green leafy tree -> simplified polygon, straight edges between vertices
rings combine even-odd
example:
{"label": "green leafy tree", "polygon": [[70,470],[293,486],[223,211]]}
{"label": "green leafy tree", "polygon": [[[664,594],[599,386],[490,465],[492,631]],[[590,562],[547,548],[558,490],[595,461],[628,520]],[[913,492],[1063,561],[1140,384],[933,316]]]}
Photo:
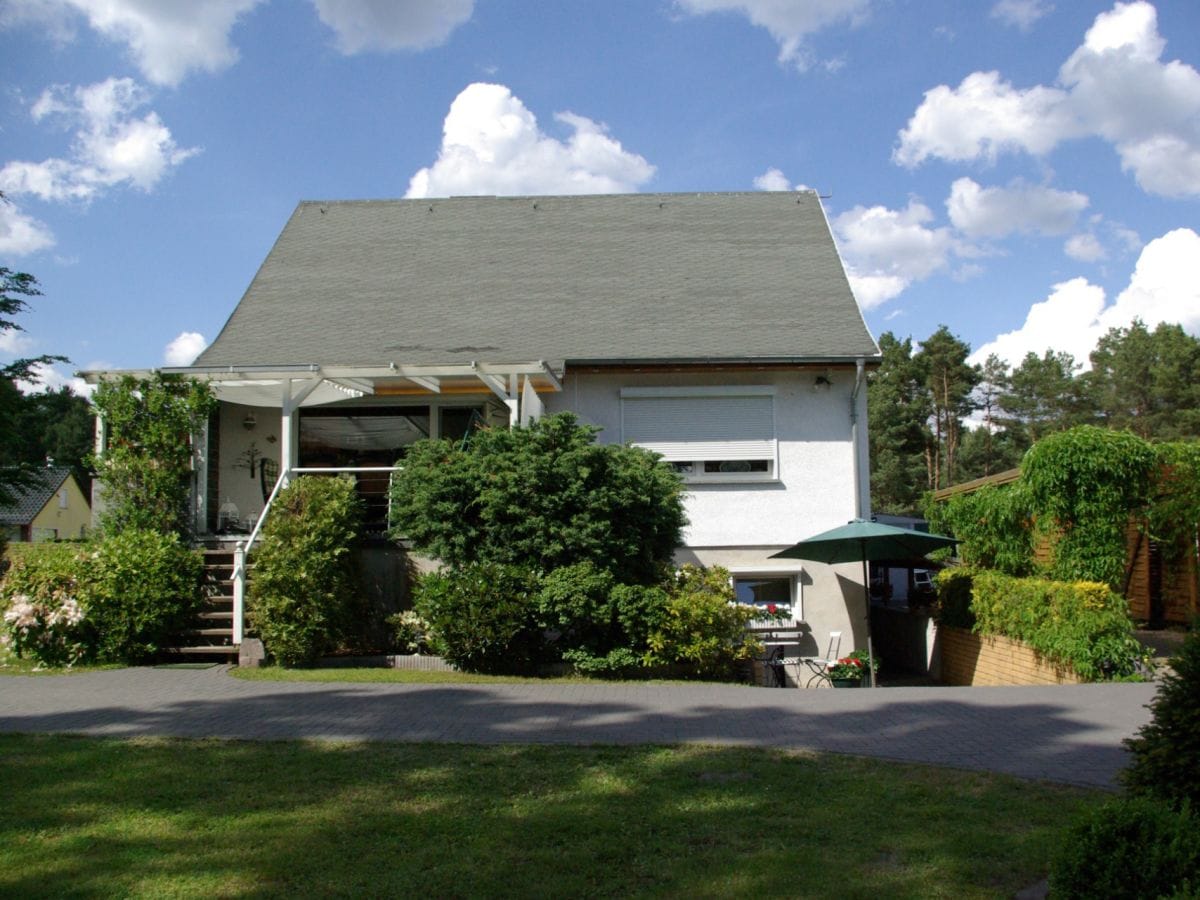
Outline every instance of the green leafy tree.
{"label": "green leafy tree", "polygon": [[875,511],[897,514],[908,514],[916,510],[926,483],[924,457],[930,408],[921,365],[914,359],[911,337],[900,341],[890,332],[886,332],[878,339],[882,357],[880,366],[870,374],[868,382],[868,411],[872,506]]}
{"label": "green leafy tree", "polygon": [[981,426],[967,431],[962,436],[958,453],[956,478],[959,482],[987,476],[1016,467],[1029,445],[1028,437],[1021,431],[1005,426],[1005,411],[1000,400],[1012,385],[1008,364],[995,354],[991,354],[980,368],[973,402],[982,420]]}
{"label": "green leafy tree", "polygon": [[1048,350],[1040,357],[1031,352],[1011,374],[1009,390],[1000,395],[1000,403],[1009,416],[1001,421],[1008,428],[1023,432],[1029,445],[1053,431],[1061,431],[1079,424],[1086,424],[1089,419],[1086,400],[1081,389],[1082,385],[1076,374],[1080,367],[1069,353]]}
{"label": "green leafy tree", "polygon": [[92,400],[107,432],[107,445],[102,456],[88,458],[102,486],[103,508],[100,521],[102,529],[118,532],[129,528],[187,535],[191,533],[189,506],[192,471],[192,436],[199,432],[217,403],[208,384],[157,373],[143,380],[126,375],[116,381],[102,381]]}
{"label": "green leafy tree", "polygon": [[916,358],[922,366],[930,403],[930,432],[926,448],[927,481],[929,488],[934,490],[955,483],[958,451],[963,429],[963,419],[974,411],[973,391],[980,378],[979,370],[966,362],[971,348],[942,325],[923,342]]}
{"label": "green leafy tree", "polygon": [[[37,370],[38,366],[67,361],[66,357],[54,355],[43,355],[29,358],[19,358],[0,367],[0,503],[9,503],[13,500],[12,489],[28,485],[33,465],[22,455],[23,435],[20,419],[24,404],[22,396],[16,385],[17,381],[38,382]],[[22,327],[14,318],[28,309],[28,298],[42,295],[36,278],[28,273],[18,272],[0,266],[0,331],[23,331]]]}
{"label": "green leafy tree", "polygon": [[1186,334],[1179,325],[1160,324],[1151,333],[1139,319],[1126,328],[1114,328],[1101,338],[1091,356],[1092,370],[1086,380],[1104,423],[1113,429],[1128,429],[1146,439],[1175,440],[1200,436],[1200,341]]}
{"label": "green leafy tree", "polygon": [[394,533],[411,541],[417,550],[453,567],[482,562],[528,566],[541,573],[588,561],[623,584],[655,583],[680,541],[685,520],[680,479],[655,455],[641,448],[596,443],[597,428],[578,425],[574,416],[564,413],[545,417],[527,428],[479,430],[466,448],[447,440],[418,442],[412,446],[394,480],[391,498]]}

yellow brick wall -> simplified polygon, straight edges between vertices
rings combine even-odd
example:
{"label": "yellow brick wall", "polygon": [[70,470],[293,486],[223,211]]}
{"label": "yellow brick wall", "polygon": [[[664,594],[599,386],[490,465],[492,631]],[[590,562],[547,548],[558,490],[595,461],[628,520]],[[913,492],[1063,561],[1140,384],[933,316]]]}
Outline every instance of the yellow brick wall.
{"label": "yellow brick wall", "polygon": [[937,640],[941,652],[942,680],[944,684],[977,686],[1002,685],[1078,684],[1083,682],[1072,670],[1052,664],[1029,647],[1004,637],[982,636],[957,628],[938,627]]}

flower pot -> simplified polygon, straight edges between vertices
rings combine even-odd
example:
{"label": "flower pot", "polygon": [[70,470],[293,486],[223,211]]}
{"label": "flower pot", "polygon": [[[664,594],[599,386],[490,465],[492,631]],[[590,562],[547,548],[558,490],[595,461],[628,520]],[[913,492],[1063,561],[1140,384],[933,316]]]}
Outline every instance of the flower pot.
{"label": "flower pot", "polygon": [[862,686],[863,682],[861,678],[854,679],[842,678],[831,678],[830,681],[834,688],[858,688]]}

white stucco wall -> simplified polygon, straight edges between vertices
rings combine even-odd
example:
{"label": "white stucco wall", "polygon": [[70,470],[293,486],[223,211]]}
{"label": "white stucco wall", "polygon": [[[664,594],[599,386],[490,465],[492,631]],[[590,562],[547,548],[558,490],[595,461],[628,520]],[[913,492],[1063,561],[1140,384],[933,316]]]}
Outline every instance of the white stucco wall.
{"label": "white stucco wall", "polygon": [[620,391],[623,387],[774,385],[776,430],[779,447],[777,481],[730,484],[689,484],[686,505],[690,523],[684,538],[688,547],[787,546],[805,537],[855,518],[854,455],[851,444],[850,399],[854,378],[852,368],[830,372],[831,387],[814,389],[815,371],[753,373],[568,375],[562,392],[544,396],[547,413],[571,409],[584,421],[601,427],[600,441],[621,442]]}
{"label": "white stucco wall", "polygon": [[[547,413],[572,410],[585,422],[602,427],[601,442],[621,441],[620,390],[625,387],[683,387],[737,385],[775,385],[776,436],[779,446],[777,481],[733,484],[689,484],[685,504],[689,520],[684,547],[676,553],[677,562],[724,566],[735,575],[787,574],[795,579],[794,614],[808,625],[809,633],[799,650],[804,656],[825,654],[831,632],[841,631],[841,654],[867,646],[866,611],[860,565],[829,566],[805,561],[772,559],[771,555],[805,538],[856,518],[855,478],[859,477],[859,498],[867,497],[865,452],[856,472],[850,404],[857,372],[852,367],[829,370],[829,388],[815,387],[816,378],[826,370],[772,371],[704,374],[672,373],[568,374],[561,393],[543,396]],[[865,389],[860,391],[856,404],[865,444],[866,410]]]}

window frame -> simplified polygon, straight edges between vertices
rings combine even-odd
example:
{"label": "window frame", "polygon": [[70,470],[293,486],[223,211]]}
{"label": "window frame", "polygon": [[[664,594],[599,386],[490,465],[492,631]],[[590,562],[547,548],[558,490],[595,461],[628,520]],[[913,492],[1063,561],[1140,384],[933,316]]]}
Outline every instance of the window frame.
{"label": "window frame", "polygon": [[[783,570],[758,567],[730,567],[730,584],[736,594],[738,581],[779,579],[788,581],[791,613],[790,619],[794,623],[804,622],[803,609],[804,605],[802,571],[793,569]],[[765,620],[755,620],[755,624],[765,624]]]}

